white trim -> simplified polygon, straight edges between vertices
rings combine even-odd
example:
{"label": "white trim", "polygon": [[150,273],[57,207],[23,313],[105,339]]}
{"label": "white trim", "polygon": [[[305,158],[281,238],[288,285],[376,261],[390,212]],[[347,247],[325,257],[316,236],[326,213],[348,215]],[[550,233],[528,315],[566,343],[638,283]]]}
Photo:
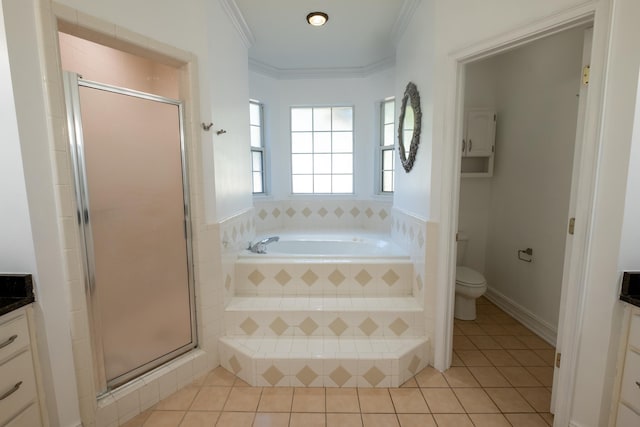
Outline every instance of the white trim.
{"label": "white trim", "polygon": [[240,36],[245,47],[250,48],[255,42],[255,38],[242,13],[234,0],[219,0],[222,7],[227,14],[230,20]]}
{"label": "white trim", "polygon": [[530,329],[550,344],[555,347],[557,338],[557,328],[544,320],[526,308],[494,289],[488,288],[485,297],[520,322]]}
{"label": "white trim", "polygon": [[391,34],[392,38],[396,43],[400,43],[399,42],[410,23],[413,16],[420,3],[420,0],[404,0],[404,1],[399,14],[392,28]]}
{"label": "white trim", "polygon": [[253,72],[277,79],[343,78],[366,77],[383,70],[391,68],[395,66],[395,56],[390,56],[381,60],[364,66],[325,68],[281,68],[275,67],[252,58],[249,58],[249,70]]}

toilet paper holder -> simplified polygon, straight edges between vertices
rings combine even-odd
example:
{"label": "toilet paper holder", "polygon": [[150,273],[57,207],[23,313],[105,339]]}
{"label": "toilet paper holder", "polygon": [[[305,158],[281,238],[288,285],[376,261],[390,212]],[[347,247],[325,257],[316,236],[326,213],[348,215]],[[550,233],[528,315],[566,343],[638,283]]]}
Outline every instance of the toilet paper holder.
{"label": "toilet paper holder", "polygon": [[[518,250],[518,259],[522,261],[531,263],[532,261],[533,248],[528,248],[524,250]],[[529,258],[523,258],[522,256],[523,254],[527,256]]]}

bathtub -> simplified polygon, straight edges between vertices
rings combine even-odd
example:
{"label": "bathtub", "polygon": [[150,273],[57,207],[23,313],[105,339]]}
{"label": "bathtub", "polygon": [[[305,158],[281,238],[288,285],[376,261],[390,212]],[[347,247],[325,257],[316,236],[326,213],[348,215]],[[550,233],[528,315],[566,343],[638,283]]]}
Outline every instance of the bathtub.
{"label": "bathtub", "polygon": [[266,254],[259,254],[246,250],[241,253],[239,257],[297,258],[320,258],[324,257],[335,258],[408,258],[409,254],[392,241],[389,235],[372,233],[364,231],[343,230],[339,231],[296,232],[287,230],[288,231],[275,231],[257,236],[252,243],[271,236],[280,236],[280,241],[271,243],[266,246]]}

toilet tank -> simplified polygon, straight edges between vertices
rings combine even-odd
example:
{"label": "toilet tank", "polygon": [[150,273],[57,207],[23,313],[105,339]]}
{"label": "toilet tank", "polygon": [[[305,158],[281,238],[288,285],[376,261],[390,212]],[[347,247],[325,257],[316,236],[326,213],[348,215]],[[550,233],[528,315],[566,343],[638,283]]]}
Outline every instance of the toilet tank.
{"label": "toilet tank", "polygon": [[456,264],[458,266],[463,266],[464,257],[468,241],[468,236],[463,232],[459,231],[456,236],[457,251]]}

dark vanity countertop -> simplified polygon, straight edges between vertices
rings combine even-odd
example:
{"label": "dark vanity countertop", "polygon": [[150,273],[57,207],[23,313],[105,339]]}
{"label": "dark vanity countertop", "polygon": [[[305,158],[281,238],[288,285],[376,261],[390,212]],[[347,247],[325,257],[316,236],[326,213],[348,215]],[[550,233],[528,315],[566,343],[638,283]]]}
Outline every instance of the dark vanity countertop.
{"label": "dark vanity countertop", "polygon": [[34,302],[33,283],[31,274],[0,274],[0,316]]}

